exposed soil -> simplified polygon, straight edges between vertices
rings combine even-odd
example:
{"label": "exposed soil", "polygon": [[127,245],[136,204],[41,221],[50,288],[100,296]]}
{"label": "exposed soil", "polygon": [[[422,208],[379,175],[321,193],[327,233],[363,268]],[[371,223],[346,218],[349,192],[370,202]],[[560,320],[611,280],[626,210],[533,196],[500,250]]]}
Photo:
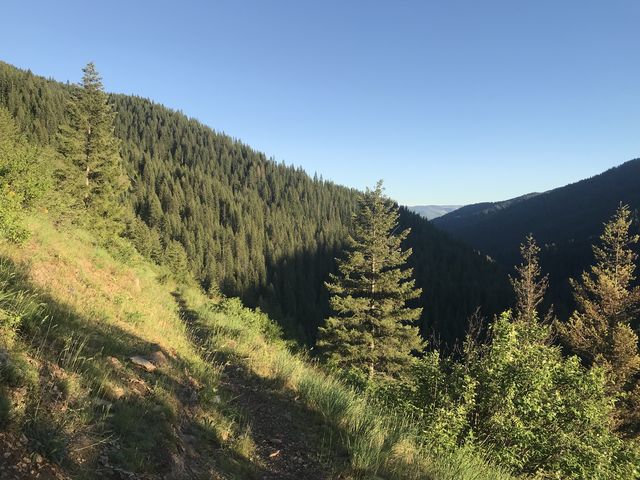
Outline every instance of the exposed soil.
{"label": "exposed soil", "polygon": [[22,435],[9,432],[0,432],[0,480],[7,480],[40,479],[45,480],[66,480],[69,478],[57,465],[53,464],[40,455],[31,451],[29,447],[27,438]]}

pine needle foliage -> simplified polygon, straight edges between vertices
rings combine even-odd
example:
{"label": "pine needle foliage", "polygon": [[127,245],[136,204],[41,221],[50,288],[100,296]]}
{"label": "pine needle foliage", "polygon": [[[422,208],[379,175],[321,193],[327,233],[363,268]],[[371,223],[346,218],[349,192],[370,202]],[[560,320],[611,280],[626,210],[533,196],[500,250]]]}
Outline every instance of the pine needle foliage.
{"label": "pine needle foliage", "polygon": [[408,229],[397,233],[399,215],[397,206],[384,194],[381,180],[373,190],[368,189],[361,197],[358,210],[354,217],[354,233],[349,239],[350,247],[344,259],[338,259],[339,274],[331,276],[326,286],[331,294],[330,305],[335,313],[320,329],[318,345],[330,365],[341,368],[347,368],[364,375],[370,380],[376,377],[396,377],[412,363],[412,351],[421,350],[422,344],[418,330],[413,324],[420,316],[422,308],[411,308],[405,303],[420,296],[421,290],[415,287],[411,268],[404,268],[412,249],[402,249],[402,243],[410,233]]}
{"label": "pine needle foliage", "polygon": [[605,224],[600,246],[594,246],[593,250],[596,263],[591,268],[591,272],[583,272],[581,281],[571,280],[578,308],[571,317],[567,325],[560,329],[567,343],[579,354],[589,362],[604,366],[609,369],[612,389],[618,391],[624,387],[640,370],[640,356],[638,350],[638,338],[632,327],[632,323],[636,318],[640,309],[640,287],[633,287],[637,256],[632,247],[638,242],[638,236],[630,233],[631,221],[631,214],[628,206],[622,204],[609,222]]}
{"label": "pine needle foliage", "polygon": [[607,371],[608,392],[616,397],[615,419],[618,430],[626,435],[637,436],[640,432],[640,353],[637,333],[633,330],[640,311],[640,286],[634,286],[637,255],[633,250],[640,237],[630,233],[632,222],[630,208],[621,204],[611,220],[605,224],[600,246],[594,246],[595,265],[591,266],[591,271],[583,273],[580,282],[571,280],[578,307],[566,325],[560,325],[559,330],[566,343],[588,363],[601,366]]}

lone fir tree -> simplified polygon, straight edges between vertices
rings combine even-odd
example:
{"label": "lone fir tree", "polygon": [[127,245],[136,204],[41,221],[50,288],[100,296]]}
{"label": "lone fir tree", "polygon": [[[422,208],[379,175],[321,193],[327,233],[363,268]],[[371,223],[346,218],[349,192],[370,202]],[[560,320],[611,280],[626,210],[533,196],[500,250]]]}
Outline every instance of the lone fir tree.
{"label": "lone fir tree", "polygon": [[69,162],[66,169],[62,174],[66,188],[76,204],[93,213],[91,220],[91,225],[98,228],[103,227],[111,231],[117,230],[123,215],[122,198],[128,184],[119,150],[120,144],[114,133],[114,124],[116,113],[108,102],[108,96],[104,91],[101,78],[92,62],[83,69],[82,83],[74,88],[67,110],[67,123],[61,127],[59,138],[59,150]]}
{"label": "lone fir tree", "polygon": [[412,278],[412,269],[404,268],[412,249],[402,250],[401,243],[409,233],[409,229],[396,233],[399,214],[395,204],[383,194],[383,188],[381,180],[373,190],[367,190],[362,197],[354,221],[354,233],[349,239],[350,247],[344,259],[338,259],[339,274],[331,276],[326,286],[332,295],[330,303],[335,315],[327,319],[325,325],[319,329],[318,345],[330,365],[341,368],[349,368],[364,374],[370,379],[377,377],[397,377],[412,361],[412,352],[423,348],[417,327],[412,324],[420,317],[421,308],[407,308],[406,301],[420,297],[421,290],[415,287],[415,282]]}

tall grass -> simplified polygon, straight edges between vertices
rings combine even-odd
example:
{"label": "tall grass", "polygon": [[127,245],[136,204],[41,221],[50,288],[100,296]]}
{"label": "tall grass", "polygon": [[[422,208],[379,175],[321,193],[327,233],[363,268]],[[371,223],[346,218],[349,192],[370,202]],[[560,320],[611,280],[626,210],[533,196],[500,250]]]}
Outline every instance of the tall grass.
{"label": "tall grass", "polygon": [[19,328],[26,319],[32,318],[43,315],[44,305],[40,302],[35,294],[27,290],[20,289],[17,285],[21,281],[22,272],[18,271],[8,260],[0,257],[0,348],[11,348],[16,333]]}

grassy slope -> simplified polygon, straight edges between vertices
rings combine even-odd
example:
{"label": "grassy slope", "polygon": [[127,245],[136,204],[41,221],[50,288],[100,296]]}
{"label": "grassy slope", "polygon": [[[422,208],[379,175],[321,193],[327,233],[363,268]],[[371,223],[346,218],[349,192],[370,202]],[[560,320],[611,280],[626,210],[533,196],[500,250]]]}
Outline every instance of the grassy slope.
{"label": "grassy slope", "polygon": [[[132,478],[377,478],[490,479],[510,478],[463,451],[451,456],[434,455],[428,446],[418,445],[411,420],[386,415],[298,354],[294,356],[274,334],[274,326],[264,315],[252,312],[233,299],[213,303],[193,287],[176,285],[156,267],[138,258],[122,263],[92,243],[92,237],[83,231],[56,231],[47,220],[31,218],[32,239],[23,246],[0,245],[0,324],[21,320],[20,334],[13,340],[0,331],[0,405],[0,468],[40,472],[42,478]],[[158,369],[150,373],[132,364],[131,355],[149,356],[162,351]]]}

